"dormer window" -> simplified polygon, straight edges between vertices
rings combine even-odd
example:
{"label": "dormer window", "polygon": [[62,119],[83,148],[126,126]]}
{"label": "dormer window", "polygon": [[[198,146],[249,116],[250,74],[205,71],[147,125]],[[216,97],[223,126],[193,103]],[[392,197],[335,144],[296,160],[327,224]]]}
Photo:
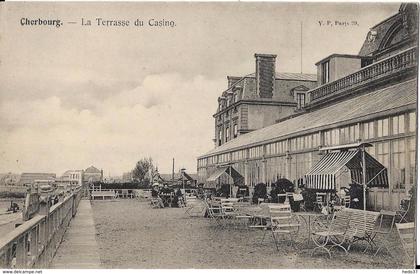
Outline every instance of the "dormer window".
{"label": "dormer window", "polygon": [[329,74],[330,70],[329,65],[329,61],[325,61],[327,62],[322,63],[321,68],[321,83],[324,84],[329,82]]}
{"label": "dormer window", "polygon": [[305,105],[306,94],[304,93],[302,93],[298,92],[297,94],[296,92],[297,108],[299,109],[303,108]]}

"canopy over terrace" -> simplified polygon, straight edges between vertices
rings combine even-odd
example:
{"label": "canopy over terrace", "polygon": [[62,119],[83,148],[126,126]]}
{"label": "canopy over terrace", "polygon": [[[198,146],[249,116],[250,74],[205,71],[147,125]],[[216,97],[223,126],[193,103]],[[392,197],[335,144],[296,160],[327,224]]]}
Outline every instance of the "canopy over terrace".
{"label": "canopy over terrace", "polygon": [[[235,169],[231,166],[226,166],[222,167],[218,167],[207,179],[206,182],[216,185],[218,180],[221,176],[225,174],[229,175],[232,179],[233,180],[233,184],[238,185],[242,185],[244,182],[244,177]],[[229,183],[231,182],[229,179]]]}
{"label": "canopy over terrace", "polygon": [[[321,190],[323,191],[336,190],[338,177],[342,174],[343,169],[346,168],[350,171],[351,182],[363,185],[363,152],[360,146],[367,146],[367,143],[350,146],[344,146],[327,149],[330,150],[336,149],[328,153],[322,157],[318,163],[314,165],[310,171],[305,176],[305,183],[307,188]],[[387,169],[373,157],[364,150],[365,155],[366,175],[366,186],[371,187],[388,187],[388,182]]]}

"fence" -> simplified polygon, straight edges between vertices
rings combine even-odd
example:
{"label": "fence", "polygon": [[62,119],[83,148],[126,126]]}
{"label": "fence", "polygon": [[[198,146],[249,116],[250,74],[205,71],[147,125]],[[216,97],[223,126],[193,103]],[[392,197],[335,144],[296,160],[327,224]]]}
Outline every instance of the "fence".
{"label": "fence", "polygon": [[80,201],[83,193],[79,187],[70,195],[65,197],[63,201],[49,208],[45,208],[46,212],[42,215],[42,208],[40,214],[25,222],[3,237],[0,241],[0,264],[1,268],[44,268],[48,267],[54,256],[60,244],[71,219],[75,216]]}
{"label": "fence", "polygon": [[99,187],[94,187],[90,189],[90,196],[92,200],[94,200],[98,198],[103,200],[107,199],[122,198],[134,198],[138,197],[138,193],[137,189],[106,189]]}

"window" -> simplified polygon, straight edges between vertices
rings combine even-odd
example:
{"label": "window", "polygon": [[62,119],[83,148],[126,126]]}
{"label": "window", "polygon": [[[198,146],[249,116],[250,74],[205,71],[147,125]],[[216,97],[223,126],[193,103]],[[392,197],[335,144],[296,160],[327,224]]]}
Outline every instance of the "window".
{"label": "window", "polygon": [[405,187],[406,180],[405,175],[405,168],[406,170],[405,161],[405,144],[404,140],[397,140],[392,142],[392,154],[391,159],[392,163],[392,170],[391,170],[393,186],[395,188],[404,189]]}
{"label": "window", "polygon": [[334,145],[338,145],[339,143],[339,129],[334,129],[332,130],[331,130],[324,132],[324,145],[329,146]]}
{"label": "window", "polygon": [[410,188],[416,181],[416,177],[417,179],[416,172],[416,139],[415,137],[411,137],[408,139],[409,151],[409,180]]}
{"label": "window", "polygon": [[363,126],[363,136],[365,140],[374,138],[374,122],[372,121],[373,122],[364,123]]}
{"label": "window", "polygon": [[394,116],[392,119],[392,135],[401,134],[405,132],[404,126],[405,128],[405,122],[404,115],[400,115],[398,116]]}
{"label": "window", "polygon": [[416,130],[416,114],[415,112],[411,112],[410,114],[409,112],[409,132],[415,132]]}
{"label": "window", "polygon": [[303,93],[297,93],[296,96],[297,104],[297,108],[300,109],[304,107],[305,105],[305,95],[307,94]]}
{"label": "window", "polygon": [[377,133],[377,137],[381,137],[388,136],[389,134],[389,118],[384,119],[378,120],[378,125],[377,129],[378,129]]}
{"label": "window", "polygon": [[238,93],[234,93],[234,103],[238,102]]}
{"label": "window", "polygon": [[222,133],[223,135],[221,128],[219,131],[218,145],[220,146],[222,143]]}
{"label": "window", "polygon": [[233,136],[235,139],[238,135],[238,125],[236,124],[234,124],[233,129]]}
{"label": "window", "polygon": [[390,164],[389,159],[389,151],[390,143],[388,142],[384,142],[382,143],[378,143],[377,146],[377,155],[378,161],[384,165],[384,167],[389,168]]}
{"label": "window", "polygon": [[226,127],[225,141],[227,142],[229,140],[230,136],[230,134],[229,127]]}
{"label": "window", "polygon": [[325,61],[327,62],[322,63],[321,68],[321,74],[322,80],[321,78],[322,83],[320,84],[324,84],[329,82],[329,61]]}

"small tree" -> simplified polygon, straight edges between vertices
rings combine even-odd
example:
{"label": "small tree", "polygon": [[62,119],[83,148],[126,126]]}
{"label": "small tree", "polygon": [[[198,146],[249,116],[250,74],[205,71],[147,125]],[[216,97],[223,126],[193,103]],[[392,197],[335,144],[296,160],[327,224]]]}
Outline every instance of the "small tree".
{"label": "small tree", "polygon": [[153,162],[151,157],[147,158],[143,158],[137,162],[135,167],[133,170],[133,179],[138,182],[144,185],[148,185],[150,184],[150,180],[149,175],[154,169],[154,167]]}

